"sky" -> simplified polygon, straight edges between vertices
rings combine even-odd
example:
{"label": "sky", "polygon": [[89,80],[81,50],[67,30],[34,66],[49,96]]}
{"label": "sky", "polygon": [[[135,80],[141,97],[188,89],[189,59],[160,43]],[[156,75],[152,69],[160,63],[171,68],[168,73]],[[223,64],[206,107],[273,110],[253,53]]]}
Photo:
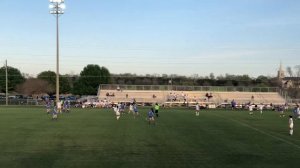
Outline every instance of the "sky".
{"label": "sky", "polygon": [[[254,77],[261,75],[276,76],[281,60],[284,67],[300,65],[300,0],[294,0],[88,0],[65,0],[66,9],[64,15],[60,16],[60,74],[79,74],[87,64],[96,64],[108,68],[110,72],[115,74],[124,73],[133,73],[142,75],[149,74],[174,74],[190,76],[196,74],[200,76],[206,76],[212,73],[216,75],[232,74],[239,75],[247,74]],[[0,0],[1,13],[0,18],[1,22],[0,41],[0,67],[7,61],[9,66],[17,68],[23,73],[34,76],[43,71],[56,71],[56,26],[55,17],[49,14],[49,0],[34,0],[30,1],[20,0]]]}

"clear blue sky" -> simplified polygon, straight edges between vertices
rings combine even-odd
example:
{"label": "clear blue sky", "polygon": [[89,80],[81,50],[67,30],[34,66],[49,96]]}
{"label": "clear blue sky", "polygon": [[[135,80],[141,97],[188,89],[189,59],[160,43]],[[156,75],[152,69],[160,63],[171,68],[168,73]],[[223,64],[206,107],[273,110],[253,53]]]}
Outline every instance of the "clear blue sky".
{"label": "clear blue sky", "polygon": [[[294,66],[300,64],[300,0],[294,0],[89,0],[65,0],[67,8],[64,15],[60,18],[61,28],[61,53],[60,62],[61,74],[78,74],[88,64],[96,64],[107,67],[112,73],[161,74],[173,74],[188,75],[197,74],[205,76],[212,72],[217,75],[226,73],[235,74],[249,74],[250,76],[267,75],[275,76],[281,59],[284,66]],[[24,73],[35,75],[41,71],[50,70],[55,71],[55,18],[49,14],[48,0],[35,0],[31,1],[19,0],[0,0],[1,13],[0,18],[1,22],[0,41],[0,63],[2,67],[6,58],[10,66],[18,68]]]}

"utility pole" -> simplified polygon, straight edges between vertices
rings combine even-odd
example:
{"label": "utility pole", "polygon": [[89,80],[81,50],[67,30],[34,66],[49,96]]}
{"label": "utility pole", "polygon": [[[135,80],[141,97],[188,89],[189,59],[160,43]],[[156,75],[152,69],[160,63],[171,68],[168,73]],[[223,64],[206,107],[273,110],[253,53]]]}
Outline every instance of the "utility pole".
{"label": "utility pole", "polygon": [[6,71],[6,104],[8,107],[8,72],[7,63],[7,59],[6,61],[5,67]]}

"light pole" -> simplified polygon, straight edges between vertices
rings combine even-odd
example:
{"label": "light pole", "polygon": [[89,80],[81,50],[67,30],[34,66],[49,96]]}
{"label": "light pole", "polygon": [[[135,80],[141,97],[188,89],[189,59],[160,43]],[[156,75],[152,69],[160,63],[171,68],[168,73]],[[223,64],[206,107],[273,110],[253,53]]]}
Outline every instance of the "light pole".
{"label": "light pole", "polygon": [[50,0],[49,9],[50,7],[50,14],[53,14],[56,18],[56,40],[57,44],[56,49],[56,104],[59,103],[59,16],[60,16],[65,13],[64,12],[65,7],[64,0]]}
{"label": "light pole", "polygon": [[5,65],[6,75],[6,106],[8,106],[8,73],[7,60],[6,61]]}

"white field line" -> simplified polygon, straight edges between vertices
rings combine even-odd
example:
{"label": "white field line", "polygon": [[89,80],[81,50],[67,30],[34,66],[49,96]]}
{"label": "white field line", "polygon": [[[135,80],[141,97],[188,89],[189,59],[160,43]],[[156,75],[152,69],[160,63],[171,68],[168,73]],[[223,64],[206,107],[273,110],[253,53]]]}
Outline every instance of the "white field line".
{"label": "white field line", "polygon": [[300,146],[289,141],[282,138],[278,137],[266,132],[251,126],[252,125],[249,125],[245,123],[241,122],[237,120],[226,118],[222,116],[212,113],[209,113],[214,115],[214,116],[228,120],[230,120],[243,126],[249,128],[262,134],[266,135],[275,139],[283,142],[299,149],[300,149]]}

